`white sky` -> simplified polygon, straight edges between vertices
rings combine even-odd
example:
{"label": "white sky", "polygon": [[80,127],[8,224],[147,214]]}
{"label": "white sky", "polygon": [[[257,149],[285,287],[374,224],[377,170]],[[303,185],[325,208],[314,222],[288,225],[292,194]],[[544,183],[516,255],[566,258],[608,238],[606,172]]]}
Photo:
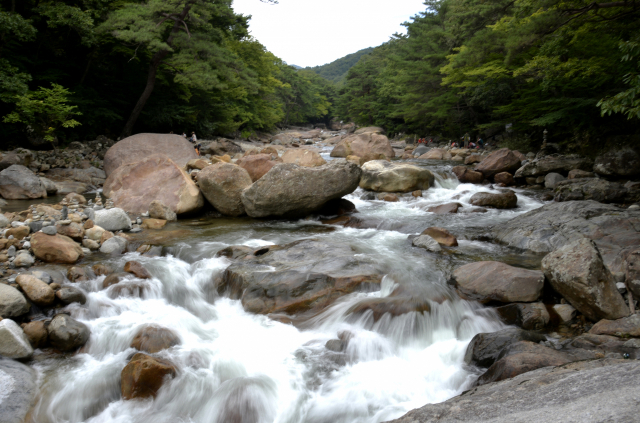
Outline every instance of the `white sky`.
{"label": "white sky", "polygon": [[401,23],[408,21],[410,17],[426,9],[421,0],[282,0],[276,5],[266,4],[258,0],[234,0],[233,7],[236,12],[252,16],[250,23],[250,33],[270,51],[288,63],[304,67],[322,65],[367,47],[377,46],[387,41],[393,33],[406,31]]}

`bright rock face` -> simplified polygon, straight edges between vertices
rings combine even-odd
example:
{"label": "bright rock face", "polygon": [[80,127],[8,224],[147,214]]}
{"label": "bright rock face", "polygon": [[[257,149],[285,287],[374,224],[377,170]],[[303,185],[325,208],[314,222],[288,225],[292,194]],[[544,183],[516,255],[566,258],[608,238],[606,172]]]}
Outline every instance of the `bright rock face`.
{"label": "bright rock face", "polygon": [[434,176],[429,170],[413,165],[405,163],[394,163],[382,160],[375,160],[365,163],[362,167],[362,176],[360,180],[360,187],[364,189],[379,192],[408,192],[416,190],[425,190],[434,184]]}

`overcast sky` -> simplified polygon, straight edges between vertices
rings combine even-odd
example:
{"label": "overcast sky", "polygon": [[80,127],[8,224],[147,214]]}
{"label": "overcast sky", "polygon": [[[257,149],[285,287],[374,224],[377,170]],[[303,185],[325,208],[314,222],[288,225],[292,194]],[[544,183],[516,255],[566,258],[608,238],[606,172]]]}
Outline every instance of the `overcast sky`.
{"label": "overcast sky", "polygon": [[259,0],[234,0],[234,10],[239,13],[252,16],[250,23],[250,33],[270,51],[288,63],[304,67],[322,65],[367,47],[377,46],[387,41],[391,35],[397,32],[405,32],[401,24],[417,13],[427,9],[420,0],[279,0],[279,5],[264,4]]}

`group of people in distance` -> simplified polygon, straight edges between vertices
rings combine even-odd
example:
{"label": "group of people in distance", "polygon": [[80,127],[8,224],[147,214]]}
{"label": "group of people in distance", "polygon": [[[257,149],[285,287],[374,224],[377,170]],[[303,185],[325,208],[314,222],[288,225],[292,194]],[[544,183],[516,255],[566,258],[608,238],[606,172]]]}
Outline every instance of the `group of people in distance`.
{"label": "group of people in distance", "polygon": [[[195,132],[192,132],[191,137],[187,137],[187,134],[183,132],[182,136],[190,142],[196,145],[194,147],[196,152],[200,157],[200,152],[201,144],[199,143],[196,135]],[[173,134],[173,131],[170,131],[170,134]]]}
{"label": "group of people in distance", "polygon": [[[459,143],[454,141],[450,144],[452,148],[460,148],[460,147],[476,149],[483,149],[485,145],[484,141],[479,135],[474,143],[471,139],[469,133],[465,133],[465,135],[461,137],[461,142]],[[433,138],[429,138],[427,142],[426,138],[418,138],[418,144],[424,144],[429,145],[433,143]]]}

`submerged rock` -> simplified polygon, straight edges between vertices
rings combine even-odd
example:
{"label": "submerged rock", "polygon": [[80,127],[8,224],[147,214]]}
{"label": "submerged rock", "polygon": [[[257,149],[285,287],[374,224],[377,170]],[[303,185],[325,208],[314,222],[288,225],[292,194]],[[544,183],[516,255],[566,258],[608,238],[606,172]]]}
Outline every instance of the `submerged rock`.
{"label": "submerged rock", "polygon": [[241,299],[244,309],[250,312],[263,314],[274,313],[298,313],[313,309],[322,309],[341,296],[355,291],[377,287],[381,280],[382,273],[378,266],[370,260],[357,256],[349,245],[307,239],[280,246],[271,246],[260,249],[259,254],[251,256],[230,265],[215,281],[217,291],[234,299]]}
{"label": "submerged rock", "polygon": [[382,160],[376,160],[365,163],[362,167],[362,175],[360,179],[360,187],[366,190],[381,192],[408,192],[416,190],[425,190],[432,186],[434,182],[434,176],[430,171],[424,168],[406,163],[389,162]]}
{"label": "submerged rock", "polygon": [[420,235],[413,239],[412,245],[425,249],[432,252],[438,252],[442,250],[439,243],[435,239],[428,235]]}

